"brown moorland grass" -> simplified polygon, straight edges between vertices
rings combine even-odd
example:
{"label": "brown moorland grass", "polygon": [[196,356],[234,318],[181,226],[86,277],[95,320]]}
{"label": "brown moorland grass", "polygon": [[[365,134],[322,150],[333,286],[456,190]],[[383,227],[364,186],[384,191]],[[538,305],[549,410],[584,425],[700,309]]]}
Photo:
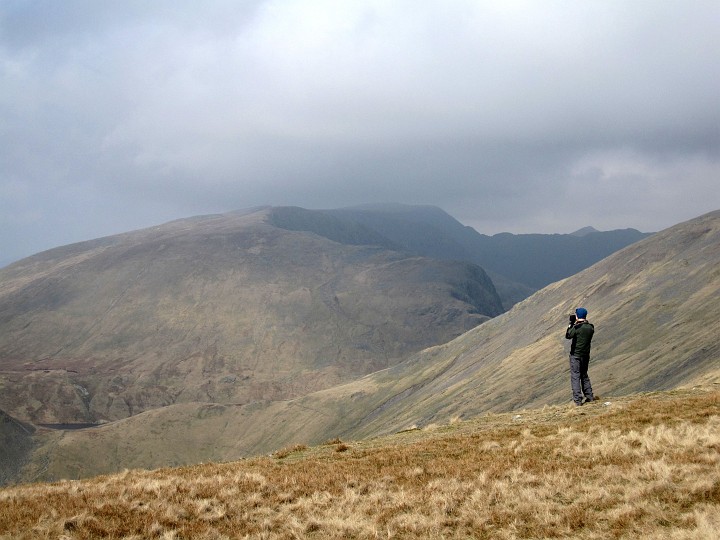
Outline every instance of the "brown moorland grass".
{"label": "brown moorland grass", "polygon": [[600,538],[707,539],[720,537],[720,390],[713,388],[613,398],[608,406],[601,401],[578,409],[564,406],[493,415],[362,442],[333,440],[312,449],[298,445],[269,456],[233,462],[151,471],[136,470],[86,480],[14,486],[0,490],[0,539],[58,538],[71,539],[108,538],[251,538],[274,539],[309,538],[497,538],[501,539]]}

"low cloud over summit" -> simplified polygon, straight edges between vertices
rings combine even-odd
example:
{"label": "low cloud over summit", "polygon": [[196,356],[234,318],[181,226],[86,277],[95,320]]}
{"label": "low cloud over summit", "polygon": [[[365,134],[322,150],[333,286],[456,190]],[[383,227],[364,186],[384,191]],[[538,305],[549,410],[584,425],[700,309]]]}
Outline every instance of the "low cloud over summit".
{"label": "low cloud over summit", "polygon": [[325,208],[386,201],[438,205],[480,232],[570,232],[589,224],[602,230],[630,227],[652,232],[720,207],[717,181],[720,170],[720,79],[718,75],[720,6],[712,1],[540,3],[451,2],[301,1],[121,2],[4,2],[0,7],[0,145],[0,264],[58,245],[156,224],[175,218],[267,204]]}

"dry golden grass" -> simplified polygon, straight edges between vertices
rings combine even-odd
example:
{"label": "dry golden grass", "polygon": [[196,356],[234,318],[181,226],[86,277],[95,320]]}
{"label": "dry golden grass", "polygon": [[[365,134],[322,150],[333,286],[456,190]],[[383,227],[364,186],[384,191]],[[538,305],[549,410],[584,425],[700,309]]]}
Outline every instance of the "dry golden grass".
{"label": "dry golden grass", "polygon": [[582,408],[556,407],[479,418],[363,442],[341,442],[338,438],[315,448],[297,446],[270,456],[237,462],[152,471],[132,471],[88,480],[17,486],[0,490],[0,538],[162,538],[166,539],[241,538],[276,539],[309,538],[585,538],[720,539],[720,392],[714,389],[624,397],[605,407],[602,401]]}

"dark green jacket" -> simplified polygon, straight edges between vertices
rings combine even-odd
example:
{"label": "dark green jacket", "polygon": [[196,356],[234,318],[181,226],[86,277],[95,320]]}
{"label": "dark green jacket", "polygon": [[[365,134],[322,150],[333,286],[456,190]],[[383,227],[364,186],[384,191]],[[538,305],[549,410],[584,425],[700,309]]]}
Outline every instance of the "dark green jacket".
{"label": "dark green jacket", "polygon": [[594,333],[594,326],[586,320],[567,327],[565,338],[568,339],[572,339],[570,354],[582,357],[589,357],[591,345],[591,341]]}

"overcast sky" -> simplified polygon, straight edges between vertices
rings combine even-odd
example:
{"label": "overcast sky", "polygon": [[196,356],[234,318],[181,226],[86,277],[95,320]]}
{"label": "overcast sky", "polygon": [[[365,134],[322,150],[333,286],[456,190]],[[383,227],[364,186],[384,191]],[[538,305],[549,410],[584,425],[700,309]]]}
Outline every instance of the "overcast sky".
{"label": "overcast sky", "polygon": [[480,232],[570,232],[588,224],[603,230],[630,227],[653,232],[720,207],[720,0],[483,1],[477,0],[308,0],[202,1],[0,0],[0,265],[55,246],[158,224],[173,219],[263,205],[296,205],[308,208],[332,208],[377,202],[437,205]]}

